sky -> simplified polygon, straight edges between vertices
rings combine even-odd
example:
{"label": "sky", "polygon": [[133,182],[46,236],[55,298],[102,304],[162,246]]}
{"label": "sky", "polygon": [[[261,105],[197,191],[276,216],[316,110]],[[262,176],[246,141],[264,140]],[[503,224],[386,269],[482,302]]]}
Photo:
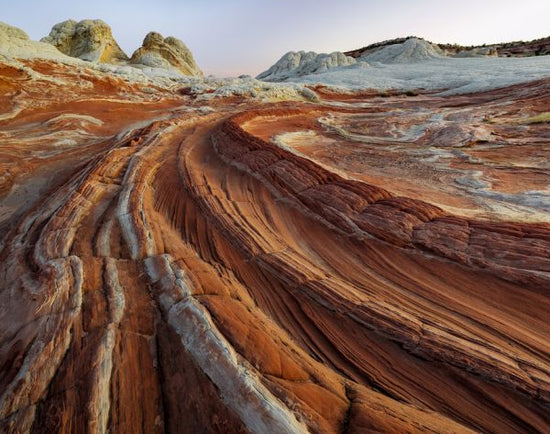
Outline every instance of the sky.
{"label": "sky", "polygon": [[346,51],[384,40],[411,35],[422,37],[433,42],[469,45],[534,39],[550,36],[550,0],[544,0],[415,0],[165,0],[146,1],[142,0],[0,0],[0,20],[23,29],[35,40],[47,35],[54,24],[69,19],[102,19],[112,27],[114,37],[128,55],[140,46],[145,35],[152,30],[181,39],[192,51],[198,64],[205,73],[219,76],[256,75],[273,64],[286,52],[303,50],[321,52]]}

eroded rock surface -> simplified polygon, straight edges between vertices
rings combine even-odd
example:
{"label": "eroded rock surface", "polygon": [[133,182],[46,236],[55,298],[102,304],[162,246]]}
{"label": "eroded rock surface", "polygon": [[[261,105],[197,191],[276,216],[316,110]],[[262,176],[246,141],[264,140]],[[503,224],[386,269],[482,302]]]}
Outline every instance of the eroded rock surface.
{"label": "eroded rock surface", "polygon": [[169,37],[165,38],[160,34],[156,32],[149,32],[145,38],[141,47],[134,52],[131,58],[131,63],[144,65],[159,68],[174,68],[186,75],[195,76],[202,76],[203,74],[197,65],[191,52],[181,40],[173,37]]}
{"label": "eroded rock surface", "polygon": [[301,52],[291,52],[287,53],[269,69],[258,75],[258,79],[273,81],[280,81],[292,77],[317,73],[326,71],[331,68],[334,68],[353,65],[357,62],[355,59],[340,52],[334,52],[329,54],[299,51]]}
{"label": "eroded rock surface", "polygon": [[[309,89],[319,100],[266,103],[243,93],[186,87],[170,81],[135,81],[123,76],[37,59],[1,62],[0,71],[0,432],[452,432],[548,432],[550,428],[550,227],[548,221],[548,79],[495,92],[464,96],[447,96],[336,92],[320,87]],[[539,191],[538,201],[522,203],[529,191]]]}
{"label": "eroded rock surface", "polygon": [[420,62],[435,59],[439,59],[444,56],[444,52],[436,45],[422,39],[416,38],[411,38],[402,43],[385,46],[376,51],[370,53],[366,53],[359,58],[370,62],[393,63],[409,63]]}
{"label": "eroded rock surface", "polygon": [[41,42],[49,43],[65,54],[72,57],[76,57],[86,61],[108,63],[119,63],[129,60],[127,56],[122,50],[113,37],[111,28],[101,20],[83,20],[79,22],[72,20],[68,20],[55,25],[48,36],[41,39]]}

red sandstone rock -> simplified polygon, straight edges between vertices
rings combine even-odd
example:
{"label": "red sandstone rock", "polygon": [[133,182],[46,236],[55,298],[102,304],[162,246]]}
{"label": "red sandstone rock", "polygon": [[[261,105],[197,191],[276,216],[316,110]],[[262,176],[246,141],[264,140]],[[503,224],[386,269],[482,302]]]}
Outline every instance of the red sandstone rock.
{"label": "red sandstone rock", "polygon": [[[483,178],[500,177],[492,162],[511,162],[510,149],[539,145],[540,154],[519,150],[516,158],[534,161],[546,155],[544,126],[525,127],[520,120],[543,110],[547,81],[486,94],[440,98],[421,95],[415,103],[401,96],[378,99],[370,95],[341,96],[345,109],[331,105],[338,93],[316,105],[244,103],[236,109],[232,99],[214,101],[211,115],[181,110],[195,107],[189,97],[167,87],[149,91],[145,86],[92,72],[78,76],[91,84],[82,87],[70,67],[47,62],[28,62],[26,66],[42,75],[34,76],[7,66],[0,68],[0,207],[0,432],[347,432],[386,431],[391,432],[548,431],[550,424],[549,272],[550,226],[535,216],[524,222],[519,210],[508,221],[504,212],[484,210],[467,184],[458,198],[441,186],[469,164],[460,152],[450,155],[443,166],[418,160],[441,125],[432,121],[437,114],[471,125],[485,115],[494,120],[488,125],[498,138],[500,154],[474,142],[459,150],[482,161],[475,163]],[[502,182],[530,185],[548,174],[545,167],[517,173],[510,167]],[[429,114],[422,118],[427,127],[418,135],[412,130],[422,106]],[[311,132],[281,147],[280,133]],[[391,176],[404,175],[403,180],[380,175],[384,161]],[[406,179],[408,173],[421,178],[417,184]]]}

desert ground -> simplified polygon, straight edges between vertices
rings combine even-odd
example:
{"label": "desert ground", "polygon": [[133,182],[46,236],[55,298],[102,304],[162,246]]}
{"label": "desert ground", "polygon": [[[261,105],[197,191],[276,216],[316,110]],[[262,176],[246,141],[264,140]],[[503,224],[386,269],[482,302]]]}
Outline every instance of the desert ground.
{"label": "desert ground", "polygon": [[[549,121],[550,81],[539,58],[534,77],[512,84],[467,87],[463,82],[436,89],[407,89],[345,88],[313,75],[280,84],[245,78],[227,80],[162,73],[157,69],[86,61],[48,51],[40,44],[21,38],[0,55],[0,432],[319,432],[548,432],[550,428],[550,125]],[[165,38],[154,36],[138,54],[166,53]],[[112,44],[101,56],[115,52]]]}

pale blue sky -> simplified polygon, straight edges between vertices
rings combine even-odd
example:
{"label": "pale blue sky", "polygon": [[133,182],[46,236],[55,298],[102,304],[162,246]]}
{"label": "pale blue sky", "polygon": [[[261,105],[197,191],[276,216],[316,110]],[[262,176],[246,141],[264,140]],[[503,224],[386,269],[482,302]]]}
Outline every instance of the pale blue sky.
{"label": "pale blue sky", "polygon": [[154,1],[128,0],[47,0],[0,0],[0,20],[22,28],[35,40],[47,35],[54,24],[67,19],[101,18],[111,26],[116,39],[129,56],[140,45],[146,33],[154,29],[166,36],[174,36],[184,41],[193,52],[199,65],[205,72],[220,75],[257,74],[271,65],[284,53],[291,50],[311,50],[320,52],[343,51],[356,48],[375,42],[402,36],[415,35],[436,42],[474,44],[533,39],[550,35],[550,0],[524,0],[520,1],[496,0],[361,0],[275,0],[271,1],[251,0],[158,0]]}

